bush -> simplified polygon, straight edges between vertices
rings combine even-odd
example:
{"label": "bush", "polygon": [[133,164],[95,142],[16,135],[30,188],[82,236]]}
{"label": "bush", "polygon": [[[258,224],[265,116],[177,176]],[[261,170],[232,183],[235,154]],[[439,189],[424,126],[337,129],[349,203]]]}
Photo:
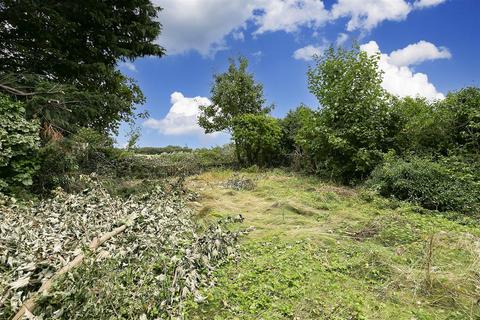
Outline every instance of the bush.
{"label": "bush", "polygon": [[323,56],[316,59],[316,65],[308,70],[308,80],[310,92],[316,96],[322,107],[318,112],[318,116],[300,131],[298,142],[309,158],[317,172],[321,174],[344,183],[354,183],[366,178],[382,159],[384,153],[392,148],[396,127],[391,116],[391,104],[394,99],[381,87],[382,75],[378,67],[378,55],[370,56],[359,48],[355,47],[350,51],[330,48]]}
{"label": "bush", "polygon": [[113,139],[92,129],[86,128],[82,128],[75,134],[68,138],[64,138],[60,140],[51,140],[39,150],[39,157],[40,168],[35,177],[35,188],[37,192],[44,193],[49,191],[56,187],[61,187],[69,191],[76,189],[74,177],[80,174],[85,174],[96,172],[105,174],[114,172],[116,161],[125,157],[128,153],[113,147]]}
{"label": "bush", "polygon": [[282,132],[283,136],[281,146],[282,157],[283,163],[288,165],[297,170],[303,170],[307,168],[306,164],[305,157],[301,149],[297,143],[297,138],[300,130],[306,126],[308,122],[312,120],[315,115],[315,111],[304,105],[302,105],[288,112],[285,118],[281,120]]}
{"label": "bush", "polygon": [[282,129],[278,120],[270,116],[262,114],[247,114],[234,118],[233,123],[233,132],[232,137],[235,143],[237,158],[240,164],[245,165],[252,165],[256,164],[260,166],[265,166],[274,164],[279,161],[282,135]]}
{"label": "bush", "polygon": [[25,110],[22,103],[13,101],[0,93],[0,191],[10,191],[15,188],[29,186],[32,184],[32,177],[38,168],[35,158],[36,153],[39,146],[39,124],[35,121],[27,121],[25,118]]}
{"label": "bush", "polygon": [[135,149],[131,150],[137,154],[142,154],[153,155],[166,153],[185,152],[191,152],[192,150],[191,148],[178,146],[168,145],[170,146],[162,147],[147,147],[133,148]]}
{"label": "bush", "polygon": [[480,214],[480,172],[477,164],[473,163],[469,164],[458,157],[442,158],[436,162],[431,159],[415,157],[407,160],[394,157],[390,154],[384,163],[376,168],[367,184],[384,196],[410,201],[418,204],[425,208],[442,211],[458,211],[466,214],[475,215]]}
{"label": "bush", "polygon": [[173,176],[197,174],[206,169],[234,165],[235,161],[234,151],[231,145],[227,145],[222,147],[216,147],[209,149],[197,149],[191,152],[184,152],[164,153],[156,155],[132,155],[118,159],[113,166],[115,176],[146,179],[153,179]]}

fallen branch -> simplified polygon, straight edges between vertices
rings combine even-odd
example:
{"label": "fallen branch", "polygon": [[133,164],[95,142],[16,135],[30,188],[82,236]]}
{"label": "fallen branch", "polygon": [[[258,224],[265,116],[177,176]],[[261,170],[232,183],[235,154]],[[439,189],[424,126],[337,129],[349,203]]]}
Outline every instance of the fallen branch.
{"label": "fallen branch", "polygon": [[[68,272],[74,268],[80,265],[85,257],[85,253],[81,253],[75,257],[72,261],[65,265],[50,278],[42,284],[40,288],[34,295],[24,302],[20,309],[12,319],[13,320],[17,320],[21,319],[24,314],[33,312],[36,307],[36,300],[39,295],[47,293],[52,286],[55,280],[56,280],[62,275]],[[104,243],[113,237],[121,233],[129,226],[133,223],[137,216],[135,214],[126,222],[120,226],[113,230],[105,234],[99,238],[95,237],[90,243],[89,248],[93,253]]]}

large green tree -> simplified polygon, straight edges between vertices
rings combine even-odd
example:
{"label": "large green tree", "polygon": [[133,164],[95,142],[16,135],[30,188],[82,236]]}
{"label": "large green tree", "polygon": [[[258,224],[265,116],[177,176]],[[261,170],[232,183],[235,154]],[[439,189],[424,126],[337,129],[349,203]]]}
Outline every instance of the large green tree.
{"label": "large green tree", "polygon": [[231,58],[228,70],[224,73],[214,75],[214,82],[211,89],[211,97],[212,105],[200,106],[201,112],[199,119],[199,124],[204,128],[206,133],[227,130],[232,131],[232,120],[239,115],[250,114],[268,113],[274,106],[265,107],[265,99],[263,93],[263,86],[255,81],[252,74],[247,72],[248,62],[247,58],[241,57],[238,61],[238,67],[235,61]]}
{"label": "large green tree", "polygon": [[147,55],[160,56],[164,55],[164,49],[153,42],[161,31],[161,25],[156,19],[159,8],[154,6],[149,0],[104,0],[100,1],[88,0],[83,1],[67,0],[3,0],[0,6],[0,90],[25,101],[29,117],[40,119],[43,127],[64,134],[77,130],[81,127],[92,127],[99,130],[114,130],[120,120],[126,120],[134,114],[134,106],[145,101],[140,89],[129,79],[116,70],[116,64],[120,61],[130,60]]}
{"label": "large green tree", "polygon": [[392,146],[394,132],[396,128],[392,125],[390,107],[392,97],[381,87],[382,75],[378,68],[378,55],[370,56],[355,46],[350,50],[330,48],[323,56],[317,58],[315,66],[309,69],[308,74],[309,89],[317,98],[320,103],[321,107],[315,122],[303,130],[303,136],[298,140],[308,152],[317,169],[323,171],[335,179],[346,181],[353,181],[365,177],[381,161],[383,153]]}

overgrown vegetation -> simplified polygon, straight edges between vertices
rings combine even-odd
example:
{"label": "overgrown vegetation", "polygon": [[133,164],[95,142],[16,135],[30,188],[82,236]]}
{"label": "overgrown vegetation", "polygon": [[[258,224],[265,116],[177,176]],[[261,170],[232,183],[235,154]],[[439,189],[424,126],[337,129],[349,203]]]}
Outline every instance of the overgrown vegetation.
{"label": "overgrown vegetation", "polygon": [[[0,237],[0,319],[10,319],[17,311],[33,319],[358,319],[479,319],[480,311],[480,88],[470,87],[449,93],[444,100],[431,101],[418,97],[397,98],[383,90],[378,55],[369,55],[354,44],[351,50],[329,48],[307,72],[309,91],[318,99],[319,107],[314,109],[301,105],[281,119],[273,118],[261,85],[248,70],[247,58],[232,59],[226,72],[214,75],[209,105],[201,106],[198,121],[206,133],[229,132],[233,144],[207,149],[174,146],[160,147],[138,147],[140,128],[132,124],[126,148],[116,148],[113,137],[121,123],[147,116],[134,110],[146,100],[138,86],[118,70],[117,63],[145,56],[164,56],[164,49],[154,42],[162,29],[157,17],[159,9],[150,0],[80,2],[76,1],[7,1],[0,4]],[[243,258],[238,260],[237,239],[247,231],[254,231],[241,241]],[[245,167],[240,174],[223,169]]]}

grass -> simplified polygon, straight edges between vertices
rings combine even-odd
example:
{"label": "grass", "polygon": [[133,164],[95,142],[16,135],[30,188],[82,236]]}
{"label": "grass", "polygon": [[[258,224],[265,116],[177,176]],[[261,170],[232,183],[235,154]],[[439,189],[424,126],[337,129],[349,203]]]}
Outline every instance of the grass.
{"label": "grass", "polygon": [[216,271],[217,285],[202,292],[205,299],[201,302],[189,301],[184,312],[185,319],[431,319],[480,319],[480,229],[473,224],[467,225],[457,223],[433,212],[427,212],[410,205],[373,196],[363,191],[325,184],[315,178],[286,173],[279,170],[253,173],[243,172],[243,177],[256,181],[255,189],[237,191],[226,188],[225,183],[235,175],[231,170],[206,172],[187,181],[190,188],[199,193],[199,199],[191,204],[200,212],[199,219],[209,219],[240,214],[245,218],[242,228],[252,226],[256,229],[241,240],[242,260],[228,264]]}

